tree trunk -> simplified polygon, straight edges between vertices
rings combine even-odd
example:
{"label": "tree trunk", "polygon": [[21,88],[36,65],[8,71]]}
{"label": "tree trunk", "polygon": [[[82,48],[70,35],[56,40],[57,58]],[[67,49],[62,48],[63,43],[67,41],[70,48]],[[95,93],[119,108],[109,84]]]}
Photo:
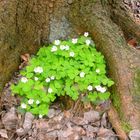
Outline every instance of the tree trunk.
{"label": "tree trunk", "polygon": [[[6,1],[2,0],[0,3],[0,28],[1,26],[0,35],[1,38],[0,43],[0,88],[2,89],[3,85],[17,68],[19,63],[19,58],[20,54],[27,53],[31,53],[35,52],[41,44],[46,43],[55,39],[63,39],[85,31],[89,31],[97,45],[97,49],[101,51],[105,56],[109,70],[109,74],[115,82],[115,86],[111,89],[112,91],[112,100],[113,104],[118,112],[123,125],[124,126],[129,126],[129,124],[132,129],[136,128],[140,129],[140,107],[139,103],[140,95],[140,52],[131,47],[127,45],[125,38],[131,35],[135,37],[139,40],[140,38],[139,34],[140,28],[137,24],[136,25],[121,7],[121,0],[116,2],[116,6],[114,9],[114,2],[110,1],[110,5],[103,7],[99,1],[89,0],[73,0],[72,2],[63,0],[51,1],[52,2],[41,0],[30,0],[25,2],[24,0],[18,0]],[[113,22],[117,22],[118,26]],[[111,10],[106,10],[107,7]]]}
{"label": "tree trunk", "polygon": [[[139,103],[140,93],[139,95],[140,85],[139,79],[140,73],[140,52],[134,49],[127,45],[122,31],[120,29],[109,17],[107,12],[105,11],[100,2],[94,2],[81,0],[79,3],[79,1],[75,1],[71,8],[69,15],[70,15],[70,19],[75,26],[80,30],[85,29],[89,31],[92,35],[99,50],[104,54],[108,64],[109,70],[110,75],[116,83],[112,90],[112,100],[114,105],[119,113],[121,119],[123,124],[130,124],[131,128],[136,128],[140,129],[140,108]],[[129,30],[131,26],[127,25],[128,28],[127,31]],[[119,11],[115,13],[121,13],[121,11]],[[126,32],[127,34],[130,32]],[[116,17],[117,19],[117,14]]]}
{"label": "tree trunk", "polygon": [[20,55],[26,53],[34,53],[38,49],[42,42],[47,42],[49,30],[48,21],[49,23],[49,9],[47,5],[49,3],[46,1],[42,0],[36,1],[38,0],[30,0],[26,1],[22,0],[12,0],[8,1],[4,0],[1,0],[0,3],[0,90],[2,90],[2,86],[3,88],[5,82],[11,77],[14,71],[18,69],[18,66],[20,62]]}

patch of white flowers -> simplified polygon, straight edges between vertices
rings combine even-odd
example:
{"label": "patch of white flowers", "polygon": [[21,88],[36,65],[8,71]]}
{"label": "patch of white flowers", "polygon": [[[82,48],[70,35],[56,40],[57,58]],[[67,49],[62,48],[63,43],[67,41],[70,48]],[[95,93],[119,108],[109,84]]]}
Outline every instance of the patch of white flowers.
{"label": "patch of white flowers", "polygon": [[63,50],[65,50],[65,46],[64,45],[60,45],[60,49]]}
{"label": "patch of white flowers", "polygon": [[48,93],[52,93],[53,92],[52,88],[48,88]]}
{"label": "patch of white flowers", "polygon": [[21,82],[25,83],[29,81],[28,80],[26,77],[22,77],[21,80]]}
{"label": "patch of white flowers", "polygon": [[33,99],[29,99],[28,101],[28,105],[29,103],[30,105],[34,103],[34,100]]}
{"label": "patch of white flowers", "polygon": [[75,44],[76,44],[78,40],[79,39],[75,38],[73,40],[72,38],[72,43]]}
{"label": "patch of white flowers", "polygon": [[34,72],[37,73],[42,73],[43,72],[43,68],[39,66],[35,68],[34,67]]}
{"label": "patch of white flowers", "polygon": [[91,40],[86,40],[86,45],[88,45],[89,46],[91,42]]}
{"label": "patch of white flowers", "polygon": [[65,46],[65,50],[69,50],[70,47],[67,45]]}
{"label": "patch of white flowers", "polygon": [[34,80],[37,81],[38,81],[38,77],[34,77]]}
{"label": "patch of white flowers", "polygon": [[57,47],[56,46],[52,46],[51,51],[52,52],[53,52],[57,51]]}
{"label": "patch of white flowers", "polygon": [[55,79],[55,76],[51,76],[50,79],[53,80]]}
{"label": "patch of white flowers", "polygon": [[87,32],[85,32],[84,35],[86,37],[88,37],[89,33]]}
{"label": "patch of white flowers", "polygon": [[48,84],[50,82],[50,78],[46,78],[45,82],[46,81]]}
{"label": "patch of white flowers", "polygon": [[40,102],[38,99],[36,102],[37,105],[41,103]]}
{"label": "patch of white flowers", "polygon": [[22,103],[21,106],[21,108],[26,109],[27,107],[28,106],[24,103]]}
{"label": "patch of white flowers", "polygon": [[96,69],[96,73],[100,73],[100,69]]}
{"label": "patch of white flowers", "polygon": [[70,52],[70,55],[69,53],[70,57],[74,57],[75,53],[74,52]]}
{"label": "patch of white flowers", "polygon": [[94,88],[90,85],[86,88],[90,91],[94,90],[92,89]]}
{"label": "patch of white flowers", "polygon": [[82,73],[81,71],[80,76],[82,79],[85,75],[85,73],[83,72]]}
{"label": "patch of white flowers", "polygon": [[60,40],[55,40],[54,43],[56,45],[60,45],[61,41],[60,43]]}
{"label": "patch of white flowers", "polygon": [[44,116],[40,114],[39,117],[40,119]]}
{"label": "patch of white flowers", "polygon": [[106,88],[105,87],[101,87],[99,84],[99,86],[95,86],[96,90],[101,92],[102,93],[106,92]]}

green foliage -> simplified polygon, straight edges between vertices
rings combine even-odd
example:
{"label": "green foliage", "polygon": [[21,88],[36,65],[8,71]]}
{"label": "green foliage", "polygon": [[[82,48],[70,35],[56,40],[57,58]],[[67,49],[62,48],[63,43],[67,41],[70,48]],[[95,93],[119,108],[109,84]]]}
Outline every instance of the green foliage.
{"label": "green foliage", "polygon": [[55,101],[58,96],[70,96],[73,100],[77,100],[81,93],[85,100],[93,102],[93,103],[102,100],[104,101],[108,99],[111,93],[106,89],[111,86],[112,86],[114,82],[108,78],[107,79],[106,72],[106,67],[104,57],[102,54],[95,49],[95,44],[88,35],[88,33],[83,34],[85,35],[75,39],[71,39],[64,41],[55,40],[53,43],[48,46],[43,46],[39,51],[36,56],[35,56],[29,61],[29,65],[23,70],[20,73],[22,76],[21,80],[19,81],[17,85],[12,85],[11,88],[13,93],[18,95],[22,97],[21,109],[28,111],[36,115],[40,115],[40,117],[47,115],[49,108],[50,104]]}

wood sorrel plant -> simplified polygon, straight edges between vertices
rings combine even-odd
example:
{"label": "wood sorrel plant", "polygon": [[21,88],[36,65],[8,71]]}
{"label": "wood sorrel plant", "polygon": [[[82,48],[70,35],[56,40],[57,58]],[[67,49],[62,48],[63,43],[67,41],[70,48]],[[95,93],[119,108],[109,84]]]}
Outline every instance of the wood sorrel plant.
{"label": "wood sorrel plant", "polygon": [[20,106],[23,110],[28,111],[40,117],[47,115],[49,108],[50,104],[55,100],[57,96],[62,96],[69,95],[73,100],[77,100],[80,94],[83,94],[84,98],[89,101],[93,102],[93,103],[99,100],[104,101],[108,99],[111,93],[106,89],[111,86],[112,86],[114,82],[108,78],[107,79],[106,73],[106,69],[104,57],[102,54],[95,49],[95,44],[88,35],[87,31],[84,35],[78,38],[70,39],[65,41],[55,40],[53,43],[46,47],[46,46],[42,47],[37,54],[37,56],[35,56],[29,61],[29,65],[25,67],[26,68],[19,73],[23,76],[20,80],[17,85],[12,85],[11,88],[13,93],[21,96],[22,98],[21,106]]}

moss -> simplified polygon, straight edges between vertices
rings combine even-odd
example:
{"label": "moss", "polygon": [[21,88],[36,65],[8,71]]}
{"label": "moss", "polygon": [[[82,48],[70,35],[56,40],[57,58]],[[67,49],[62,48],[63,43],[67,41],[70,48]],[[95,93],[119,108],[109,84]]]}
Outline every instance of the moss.
{"label": "moss", "polygon": [[126,133],[129,133],[132,129],[131,125],[127,122],[126,121],[122,121],[121,124],[121,125],[123,129]]}
{"label": "moss", "polygon": [[119,95],[116,93],[114,93],[114,95],[113,93],[111,97],[113,105],[117,111],[121,122],[122,129],[127,133],[131,131],[132,130],[131,126],[127,121],[125,118],[121,109],[121,104]]}
{"label": "moss", "polygon": [[140,69],[137,69],[135,73],[134,84],[135,87],[133,93],[133,102],[137,103],[137,105],[139,105],[140,97]]}
{"label": "moss", "polygon": [[135,78],[136,84],[136,89],[140,94],[140,70],[139,68],[136,72]]}
{"label": "moss", "polygon": [[120,99],[117,93],[113,93],[111,96],[112,101],[113,105],[117,111],[118,113],[119,111],[119,115],[121,119],[123,115],[122,116],[121,108],[121,104]]}

